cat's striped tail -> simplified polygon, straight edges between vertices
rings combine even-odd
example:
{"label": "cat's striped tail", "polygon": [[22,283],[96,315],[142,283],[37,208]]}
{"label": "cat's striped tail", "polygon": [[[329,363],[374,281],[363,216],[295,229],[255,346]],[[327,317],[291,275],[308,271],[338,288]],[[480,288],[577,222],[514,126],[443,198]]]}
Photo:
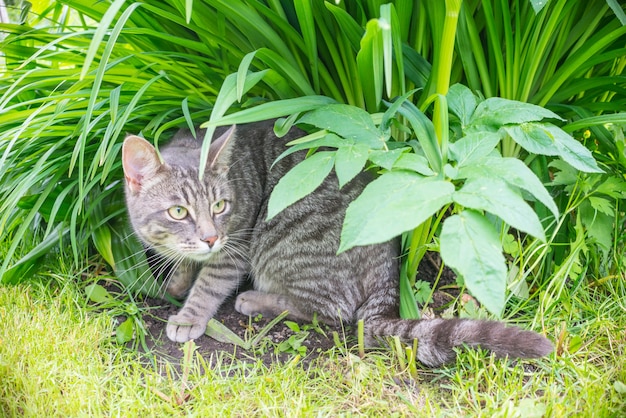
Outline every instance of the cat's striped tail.
{"label": "cat's striped tail", "polygon": [[465,319],[431,319],[409,320],[390,318],[375,317],[365,319],[365,331],[368,342],[372,337],[389,336],[398,336],[402,341],[411,344],[416,337],[418,341],[417,359],[425,365],[432,367],[454,360],[455,356],[454,348],[466,345],[470,347],[479,347],[490,350],[500,357],[521,358],[535,358],[544,356],[553,351],[552,343],[545,337],[535,332],[507,326],[503,322]]}

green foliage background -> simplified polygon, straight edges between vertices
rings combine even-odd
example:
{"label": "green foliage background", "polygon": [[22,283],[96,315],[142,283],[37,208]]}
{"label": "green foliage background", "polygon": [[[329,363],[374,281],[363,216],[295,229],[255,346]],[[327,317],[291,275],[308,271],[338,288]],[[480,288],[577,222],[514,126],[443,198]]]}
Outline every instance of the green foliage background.
{"label": "green foliage background", "polygon": [[[411,141],[422,126],[428,133],[416,136],[423,150],[430,142],[434,153],[447,154],[446,144],[463,137],[462,115],[448,111],[449,86],[460,82],[474,92],[477,104],[484,97],[499,97],[546,106],[565,119],[557,124],[592,149],[604,173],[581,174],[562,161],[523,146],[504,133],[495,150],[504,158],[519,158],[551,189],[560,217],[544,205],[531,203],[547,234],[547,242],[512,233],[503,225],[494,239],[506,250],[510,284],[532,276],[540,289],[560,286],[566,278],[609,277],[623,265],[624,214],[624,138],[626,83],[623,72],[626,61],[624,13],[616,0],[552,0],[542,7],[535,1],[396,1],[390,6],[381,1],[207,1],[66,1],[22,3],[20,18],[13,10],[13,23],[1,23],[3,71],[0,83],[0,238],[12,242],[0,268],[3,283],[27,279],[41,258],[62,242],[71,244],[77,259],[97,249],[127,286],[145,289],[149,274],[140,245],[130,239],[124,213],[119,156],[121,141],[126,133],[140,133],[155,141],[166,139],[181,126],[206,122],[227,123],[221,115],[249,110],[248,120],[316,109],[330,102],[351,105],[369,112],[378,126],[389,102],[401,95],[413,112],[394,115],[390,135],[399,142]],[[441,212],[404,236],[408,255],[403,273],[411,286],[424,251],[439,248]],[[42,242],[31,253],[16,260],[14,255],[26,239]]]}

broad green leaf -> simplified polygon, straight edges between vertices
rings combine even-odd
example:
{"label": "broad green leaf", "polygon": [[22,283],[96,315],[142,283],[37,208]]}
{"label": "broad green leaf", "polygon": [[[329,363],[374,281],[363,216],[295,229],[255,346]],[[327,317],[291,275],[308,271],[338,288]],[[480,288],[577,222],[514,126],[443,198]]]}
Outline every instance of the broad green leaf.
{"label": "broad green leaf", "polygon": [[428,61],[412,47],[405,43],[402,45],[403,59],[407,81],[411,81],[417,88],[425,88],[431,75],[432,66],[430,62]]}
{"label": "broad green leaf", "polygon": [[626,395],[626,383],[623,382],[619,380],[615,380],[612,386],[613,386],[613,389],[618,393],[623,396]]}
{"label": "broad green leaf", "polygon": [[[394,90],[388,91],[388,97],[391,98],[407,91],[406,83],[407,79],[404,62],[404,48],[408,34],[410,24],[407,20],[411,14],[408,12],[414,8],[411,0],[400,1],[400,2],[390,3],[381,6],[381,17],[386,17],[389,10],[389,20],[391,23],[391,36],[392,40],[394,64],[394,73],[388,77],[394,81]],[[399,14],[402,15],[402,23],[399,17]]]}
{"label": "broad green leaf", "polygon": [[119,86],[115,88],[109,93],[110,101],[110,105],[111,123],[114,124],[116,120],[119,106],[120,95],[121,91],[121,86]]}
{"label": "broad green leaf", "polygon": [[536,214],[524,200],[520,194],[509,187],[503,180],[488,177],[484,177],[468,180],[462,188],[454,193],[453,200],[457,203],[467,208],[482,210],[489,212],[499,217],[508,224],[519,230],[527,233],[545,242],[545,234],[540,221]]}
{"label": "broad green leaf", "polygon": [[309,124],[335,133],[341,137],[354,140],[356,142],[364,144],[373,149],[383,149],[387,138],[374,123],[370,114],[362,109],[354,106],[339,104],[331,104],[314,110],[301,117],[298,123]]}
{"label": "broad green leaf", "polygon": [[522,123],[521,125],[515,126],[506,126],[502,128],[512,139],[529,152],[539,154],[553,156],[558,156],[580,171],[587,172],[604,172],[598,166],[590,151],[564,131],[556,126],[551,124],[531,123]]}
{"label": "broad green leaf", "polygon": [[325,151],[318,152],[307,158],[291,169],[278,183],[274,188],[269,199],[267,219],[271,219],[284,209],[314,191],[328,175],[332,169],[335,161],[335,152]]}
{"label": "broad green leaf", "polygon": [[513,186],[527,191],[549,209],[556,218],[558,218],[558,209],[552,198],[541,182],[533,172],[521,161],[515,158],[486,157],[471,164],[459,168],[457,178],[477,179],[482,178],[501,180]]}
{"label": "broad green leaf", "polygon": [[425,176],[431,176],[435,175],[428,165],[428,160],[424,157],[420,155],[413,153],[402,153],[399,158],[395,161],[393,165],[393,169],[398,169],[409,170],[414,171]]}
{"label": "broad green leaf", "polygon": [[134,319],[131,317],[129,317],[117,327],[115,331],[116,336],[116,340],[118,344],[124,344],[132,340],[134,331]]}
{"label": "broad green leaf", "polygon": [[605,179],[597,186],[596,191],[607,195],[615,199],[626,199],[626,181],[623,176],[612,176]]}
{"label": "broad green leaf", "polygon": [[477,98],[468,87],[461,84],[455,84],[448,89],[447,97],[449,110],[459,118],[463,127],[468,126],[478,103]]}
{"label": "broad green leaf", "polygon": [[[37,206],[37,212],[42,215],[46,222],[54,223],[57,215],[64,219],[67,217],[71,210],[71,205],[67,196],[71,188],[63,188],[60,184],[54,188],[42,202],[37,203],[42,197],[41,193],[28,195],[21,197],[17,203],[17,207],[24,210],[32,210]],[[63,185],[67,186],[67,182]]]}
{"label": "broad green leaf", "polygon": [[470,134],[449,145],[450,156],[457,162],[459,167],[467,165],[477,161],[484,157],[488,156],[495,148],[501,139],[499,134],[491,132],[478,133]]}
{"label": "broad green leaf", "polygon": [[444,220],[440,238],[440,248],[443,261],[459,275],[462,276],[468,288],[477,299],[494,315],[500,316],[504,308],[507,270],[498,234],[488,220],[480,213],[470,210],[465,210]]}
{"label": "broad green leaf", "polygon": [[[287,146],[302,149],[326,146],[338,147],[343,145],[343,143],[347,140],[325,130],[320,130],[292,140],[286,143]],[[327,141],[331,144],[337,144],[335,145],[330,145],[321,142]],[[354,144],[354,141],[349,142]]]}
{"label": "broad green leaf", "polygon": [[371,151],[369,155],[369,160],[373,163],[383,168],[388,170],[392,170],[393,166],[400,157],[405,154],[407,148],[399,148],[401,149],[383,150],[379,150]]}
{"label": "broad green leaf", "polygon": [[[589,202],[583,202],[579,208],[578,215],[580,222],[584,225],[587,239],[593,240],[600,248],[606,252],[610,251],[613,244],[614,218],[613,212],[608,214],[603,210],[611,212],[614,210],[607,200],[599,198],[605,202],[591,201],[594,197],[591,197]],[[602,206],[602,210],[597,209],[598,204]]]}
{"label": "broad green leaf", "polygon": [[335,171],[339,182],[339,186],[342,187],[346,184],[362,171],[368,159],[368,155],[369,147],[364,144],[357,143],[353,144],[342,146],[337,149],[335,159]]}
{"label": "broad green leaf", "polygon": [[99,304],[109,302],[114,300],[113,296],[102,286],[97,284],[88,285],[85,289],[86,295],[89,300],[95,303]]}
{"label": "broad green leaf", "polygon": [[470,133],[479,132],[487,130],[496,131],[506,125],[538,121],[547,118],[563,120],[560,116],[542,107],[528,103],[520,102],[501,98],[493,97],[481,102],[476,108],[465,133]]}
{"label": "broad green leaf", "polygon": [[604,214],[612,217],[614,216],[614,212],[616,208],[616,204],[611,202],[607,199],[601,197],[593,196],[588,197],[590,204],[592,208]]}
{"label": "broad green leaf", "polygon": [[405,171],[385,173],[367,186],[359,197],[350,204],[347,210],[341,234],[341,241],[338,253],[359,245],[365,245],[384,242],[418,226],[444,206],[451,201],[454,186],[448,182],[431,178],[425,178],[417,174]]}
{"label": "broad green leaf", "polygon": [[559,185],[572,186],[577,183],[580,172],[567,163],[563,160],[557,160],[549,161],[551,162],[547,165],[552,168],[553,178],[551,185]]}
{"label": "broad green leaf", "polygon": [[[237,97],[244,94],[248,91],[264,78],[268,71],[263,71],[252,73],[245,72],[245,78],[242,83],[240,79],[244,71],[231,74],[226,77],[215,100],[211,116],[210,121],[201,125],[202,128],[208,128],[212,126],[221,126],[214,123],[220,121],[229,108],[237,101]],[[251,59],[252,54],[248,54],[248,58]],[[223,125],[230,124],[224,122]],[[247,60],[244,58],[243,63]]]}

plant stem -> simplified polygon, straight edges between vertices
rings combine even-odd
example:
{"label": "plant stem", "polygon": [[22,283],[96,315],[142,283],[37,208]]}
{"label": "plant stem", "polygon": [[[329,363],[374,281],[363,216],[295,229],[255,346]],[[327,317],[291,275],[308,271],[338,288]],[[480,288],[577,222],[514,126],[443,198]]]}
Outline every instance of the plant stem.
{"label": "plant stem", "polygon": [[[437,73],[436,94],[445,96],[449,88],[456,31],[462,0],[445,0],[446,10],[441,47],[438,64]],[[435,131],[440,145],[442,145],[442,139],[447,133],[448,126],[442,126],[438,123],[441,119],[441,112],[447,112],[447,109],[442,109],[441,101],[437,100],[435,103],[433,119],[435,126]],[[446,158],[444,154],[444,163]]]}
{"label": "plant stem", "polygon": [[[438,97],[434,102],[433,122],[438,143],[440,147],[442,156],[442,166],[447,162],[448,124],[446,95],[449,88],[456,31],[462,0],[446,0],[446,12],[444,21],[442,41],[439,53],[436,78],[436,93]],[[427,220],[413,231],[407,258],[409,282],[413,285],[418,266],[425,252],[425,246],[432,238],[432,227],[436,228],[440,221],[440,217],[433,225],[433,219]]]}

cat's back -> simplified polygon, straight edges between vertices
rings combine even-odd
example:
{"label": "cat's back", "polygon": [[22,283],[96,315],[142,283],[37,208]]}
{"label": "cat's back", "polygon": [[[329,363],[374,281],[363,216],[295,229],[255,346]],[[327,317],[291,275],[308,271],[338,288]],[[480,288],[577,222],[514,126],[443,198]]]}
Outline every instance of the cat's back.
{"label": "cat's back", "polygon": [[[237,165],[243,161],[248,165],[254,165],[257,169],[263,166],[267,167],[271,165],[279,154],[287,149],[285,143],[306,133],[294,127],[285,137],[280,138],[276,137],[273,130],[274,126],[274,119],[247,124],[237,125],[231,148],[233,152],[227,159]],[[202,146],[207,129],[198,129],[195,133],[195,137],[189,129],[181,129],[174,136],[160,151],[162,157],[165,162],[172,166],[191,168],[199,167]],[[217,127],[213,136],[213,141],[226,132],[229,127]]]}
{"label": "cat's back", "polygon": [[165,162],[171,166],[190,168],[195,168],[199,167],[200,158],[202,143],[204,136],[204,130],[197,130],[195,138],[189,129],[180,129],[175,135],[168,144],[163,147],[160,151],[162,157]]}

